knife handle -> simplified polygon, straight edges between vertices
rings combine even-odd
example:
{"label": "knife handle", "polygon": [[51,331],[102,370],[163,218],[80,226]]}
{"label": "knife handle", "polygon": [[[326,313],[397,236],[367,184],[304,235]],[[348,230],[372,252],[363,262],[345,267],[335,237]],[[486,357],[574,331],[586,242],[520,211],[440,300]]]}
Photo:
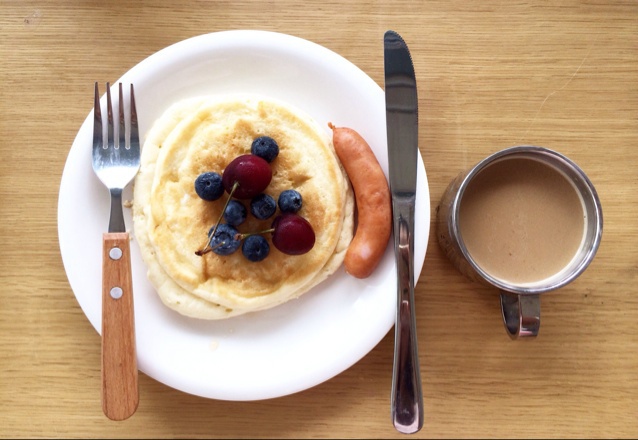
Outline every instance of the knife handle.
{"label": "knife handle", "polygon": [[[394,361],[392,381],[391,408],[393,423],[396,429],[400,432],[408,434],[418,432],[423,426],[423,403],[417,341],[414,300],[414,274],[412,250],[413,246],[413,229],[402,215],[398,215],[395,221],[395,251],[397,262],[397,313],[395,325],[395,342]],[[408,213],[408,218],[412,218]]]}
{"label": "knife handle", "polygon": [[104,233],[103,238],[102,318],[102,405],[104,414],[111,420],[125,420],[135,412],[139,404],[138,385],[138,374],[135,341],[134,314],[129,237],[129,233]]}

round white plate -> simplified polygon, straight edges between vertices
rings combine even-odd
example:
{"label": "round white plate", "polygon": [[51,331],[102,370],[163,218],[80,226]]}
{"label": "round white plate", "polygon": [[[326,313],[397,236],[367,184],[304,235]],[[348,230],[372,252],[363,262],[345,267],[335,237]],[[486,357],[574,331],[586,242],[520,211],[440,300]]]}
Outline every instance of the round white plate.
{"label": "round white plate", "polygon": [[[373,349],[394,325],[396,304],[396,272],[391,243],[380,265],[372,276],[364,280],[354,279],[341,270],[299,299],[269,310],[221,321],[202,321],[181,316],[164,306],[146,277],[146,269],[134,238],[131,245],[138,362],[141,371],[166,385],[191,394],[223,400],[256,400],[288,395],[320,384],[347,369]],[[228,31],[199,36],[172,45],[152,55],[128,71],[119,81],[134,84],[142,137],[168,106],[181,99],[198,95],[237,92],[255,93],[283,100],[305,111],[328,130],[327,123],[354,128],[370,143],[386,173],[388,168],[384,92],[372,79],[350,62],[330,50],[297,37],[262,31]],[[61,254],[71,287],[84,313],[98,332],[101,328],[101,235],[108,229],[109,193],[94,174],[91,166],[92,110],[78,132],[67,159],[61,183],[58,210],[58,225]],[[430,200],[425,168],[419,155],[415,245],[415,279],[419,277],[425,257],[430,223]],[[86,106],[92,108],[92,87],[87,87]],[[132,229],[130,210],[124,209],[127,228]],[[123,198],[133,199],[130,185]],[[382,46],[378,58],[382,62]]]}

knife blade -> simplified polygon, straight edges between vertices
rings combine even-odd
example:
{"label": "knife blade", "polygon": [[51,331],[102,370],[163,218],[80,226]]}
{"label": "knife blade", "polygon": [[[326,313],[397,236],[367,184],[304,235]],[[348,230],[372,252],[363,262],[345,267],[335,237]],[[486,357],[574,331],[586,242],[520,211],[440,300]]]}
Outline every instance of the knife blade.
{"label": "knife blade", "polygon": [[414,301],[414,227],[417,173],[418,147],[418,104],[416,79],[412,60],[407,45],[398,33],[390,30],[384,34],[384,57],[386,120],[390,187],[392,198],[394,245],[397,269],[397,307],[391,401],[391,413],[394,426],[401,433],[414,433],[419,431],[423,424],[423,402],[417,342]]}

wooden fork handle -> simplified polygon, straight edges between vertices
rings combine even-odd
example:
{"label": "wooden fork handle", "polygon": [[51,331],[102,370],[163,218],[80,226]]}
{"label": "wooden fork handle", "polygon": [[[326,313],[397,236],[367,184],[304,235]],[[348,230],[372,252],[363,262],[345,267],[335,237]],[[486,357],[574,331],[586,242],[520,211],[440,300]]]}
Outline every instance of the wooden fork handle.
{"label": "wooden fork handle", "polygon": [[129,239],[129,233],[104,233],[103,238],[103,270],[102,293],[102,405],[105,415],[111,420],[123,420],[135,413],[139,402],[138,387],[138,375],[135,340],[134,312]]}

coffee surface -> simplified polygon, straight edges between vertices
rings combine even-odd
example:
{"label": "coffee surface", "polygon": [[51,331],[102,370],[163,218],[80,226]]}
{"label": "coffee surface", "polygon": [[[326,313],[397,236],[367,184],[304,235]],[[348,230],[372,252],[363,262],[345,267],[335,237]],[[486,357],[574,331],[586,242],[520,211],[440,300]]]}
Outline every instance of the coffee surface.
{"label": "coffee surface", "polygon": [[512,158],[496,162],[483,169],[473,180],[463,194],[460,205],[459,222],[461,236],[470,254],[477,264],[493,277],[512,284],[521,285],[538,282],[559,272],[568,265],[579,249],[584,235],[585,215],[581,199],[572,184],[557,170],[536,160],[524,158]]}

